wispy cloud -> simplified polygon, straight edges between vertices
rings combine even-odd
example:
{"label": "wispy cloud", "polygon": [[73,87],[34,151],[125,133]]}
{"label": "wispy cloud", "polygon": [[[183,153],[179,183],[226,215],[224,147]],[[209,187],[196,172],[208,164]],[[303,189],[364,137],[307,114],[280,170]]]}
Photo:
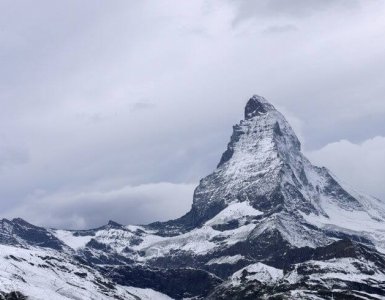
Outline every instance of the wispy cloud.
{"label": "wispy cloud", "polygon": [[144,224],[158,220],[163,221],[179,217],[188,211],[192,203],[192,195],[195,184],[177,184],[162,182],[161,183],[138,185],[140,186],[125,186],[114,189],[106,190],[98,190],[83,192],[79,191],[75,192],[68,191],[51,194],[42,190],[36,190],[25,199],[22,204],[6,213],[6,215],[17,217],[22,217],[35,224],[40,224],[53,227],[73,229],[92,228],[106,224],[110,219],[125,224]]}

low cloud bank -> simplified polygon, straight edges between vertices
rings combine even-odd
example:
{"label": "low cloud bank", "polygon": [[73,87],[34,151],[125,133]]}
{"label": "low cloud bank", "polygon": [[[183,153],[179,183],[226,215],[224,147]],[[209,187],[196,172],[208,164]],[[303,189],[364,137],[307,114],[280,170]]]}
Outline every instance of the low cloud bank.
{"label": "low cloud bank", "polygon": [[357,144],[351,142],[347,140],[343,140],[329,144],[319,150],[306,153],[312,162],[318,165],[328,167],[336,176],[345,181],[355,188],[381,199],[385,200],[385,187],[384,183],[385,173],[385,137],[378,136]]}
{"label": "low cloud bank", "polygon": [[164,221],[170,219],[179,217],[185,213],[190,209],[192,202],[192,197],[195,184],[177,184],[165,182],[160,183],[146,184],[135,186],[125,186],[118,189],[93,192],[70,192],[51,194],[47,194],[43,191],[36,191],[25,200],[23,205],[6,214],[16,217],[21,217],[34,224],[50,226],[56,228],[79,229],[92,228],[106,224],[110,219],[123,224],[143,224],[156,221]]}

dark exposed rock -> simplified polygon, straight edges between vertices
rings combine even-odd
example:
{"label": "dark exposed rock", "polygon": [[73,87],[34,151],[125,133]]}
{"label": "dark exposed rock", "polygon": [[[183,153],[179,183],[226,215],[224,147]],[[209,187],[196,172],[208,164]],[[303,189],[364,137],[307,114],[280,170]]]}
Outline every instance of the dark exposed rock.
{"label": "dark exposed rock", "polygon": [[18,218],[11,220],[4,219],[0,220],[0,244],[17,245],[21,246],[26,245],[35,245],[40,247],[44,247],[51,248],[57,250],[61,250],[64,244],[46,229],[41,227],[35,226],[27,222],[20,218]]}
{"label": "dark exposed rock", "polygon": [[251,98],[250,98],[246,105],[245,109],[245,113],[244,115],[245,119],[249,119],[259,114],[263,114],[270,110],[272,106],[262,97],[255,95]]}
{"label": "dark exposed rock", "polygon": [[27,300],[28,298],[21,293],[17,291],[13,291],[8,293],[5,293],[0,291],[0,300]]}
{"label": "dark exposed rock", "polygon": [[114,281],[120,284],[134,286],[144,288],[152,288],[168,295],[176,299],[179,299],[191,297],[204,297],[217,285],[223,281],[220,279],[205,271],[196,269],[152,269],[139,266],[126,266],[113,269],[113,271],[105,270]]}

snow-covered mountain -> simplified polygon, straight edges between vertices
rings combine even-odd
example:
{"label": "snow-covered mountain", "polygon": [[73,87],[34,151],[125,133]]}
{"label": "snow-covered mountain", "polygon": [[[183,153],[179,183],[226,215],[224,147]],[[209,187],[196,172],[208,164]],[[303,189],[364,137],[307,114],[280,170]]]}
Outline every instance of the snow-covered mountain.
{"label": "snow-covered mountain", "polygon": [[98,229],[74,231],[47,229],[34,226],[20,219],[0,221],[0,259],[2,268],[0,274],[0,295],[16,291],[33,299],[174,299],[190,298],[203,299],[385,299],[385,202],[359,193],[341,183],[326,169],[312,165],[301,152],[300,142],[284,117],[266,99],[254,95],[246,105],[244,119],[234,126],[230,141],[215,171],[200,181],[195,191],[191,210],[179,219],[140,226],[124,226],[111,221]]}

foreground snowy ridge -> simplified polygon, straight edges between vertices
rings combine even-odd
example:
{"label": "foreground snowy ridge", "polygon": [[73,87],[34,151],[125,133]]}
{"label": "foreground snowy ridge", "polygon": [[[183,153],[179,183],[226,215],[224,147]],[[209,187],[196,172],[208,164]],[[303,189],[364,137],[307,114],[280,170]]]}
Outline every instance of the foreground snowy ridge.
{"label": "foreground snowy ridge", "polygon": [[0,294],[18,291],[32,299],[259,299],[385,299],[385,202],[359,193],[341,183],[327,169],[313,166],[301,152],[300,142],[284,117],[264,97],[254,96],[247,103],[243,120],[233,127],[233,133],[227,148],[214,172],[201,180],[195,191],[191,210],[179,219],[140,226],[124,226],[111,221],[106,225],[96,229],[73,231],[46,229],[34,226],[20,219],[0,221],[0,262],[3,267],[0,273]]}

